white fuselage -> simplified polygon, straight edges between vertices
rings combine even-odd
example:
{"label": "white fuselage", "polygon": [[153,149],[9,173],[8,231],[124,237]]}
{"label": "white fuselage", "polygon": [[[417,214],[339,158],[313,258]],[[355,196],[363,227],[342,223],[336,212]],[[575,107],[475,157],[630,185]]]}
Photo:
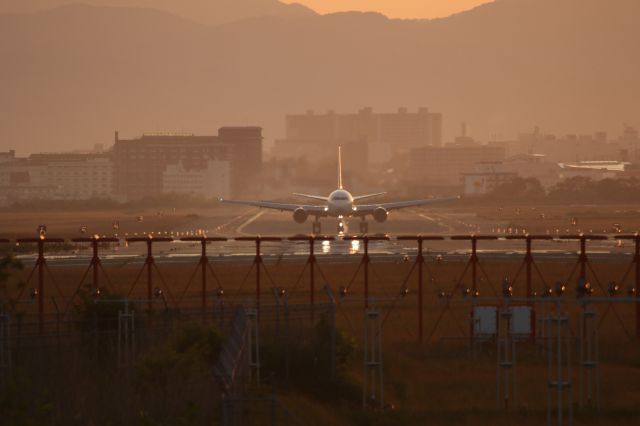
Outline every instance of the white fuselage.
{"label": "white fuselage", "polygon": [[331,216],[348,216],[352,214],[354,208],[353,203],[353,197],[347,190],[339,189],[334,191],[329,195],[327,207],[328,209],[327,213]]}

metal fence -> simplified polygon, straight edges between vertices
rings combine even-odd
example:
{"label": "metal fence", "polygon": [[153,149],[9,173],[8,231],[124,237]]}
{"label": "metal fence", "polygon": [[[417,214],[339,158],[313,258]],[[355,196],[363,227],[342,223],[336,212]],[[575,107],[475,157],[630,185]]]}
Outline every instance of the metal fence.
{"label": "metal fence", "polygon": [[[387,366],[382,364],[382,354],[396,343],[412,341],[438,346],[454,342],[473,359],[490,353],[495,363],[496,406],[503,410],[517,407],[522,395],[519,379],[524,368],[542,362],[546,365],[545,385],[549,423],[553,413],[560,420],[572,417],[575,398],[584,407],[600,407],[602,330],[606,329],[608,337],[635,344],[640,334],[640,236],[615,236],[636,243],[632,256],[612,257],[605,262],[594,262],[587,250],[589,241],[602,241],[603,236],[589,235],[563,236],[565,240],[578,242],[577,250],[558,260],[545,259],[533,251],[533,244],[550,236],[506,236],[524,241],[524,253],[486,260],[478,245],[502,243],[494,236],[453,236],[452,240],[469,242],[471,249],[451,260],[437,251],[424,250],[425,241],[443,241],[445,237],[409,236],[397,239],[417,246],[411,253],[398,253],[391,262],[369,254],[369,245],[388,237],[350,237],[362,243],[363,252],[336,260],[314,255],[313,246],[326,237],[301,239],[309,243],[308,257],[299,256],[290,264],[262,254],[261,245],[266,239],[252,238],[256,245],[256,257],[249,263],[212,264],[206,254],[207,239],[199,239],[204,250],[196,269],[176,287],[176,280],[160,278],[163,267],[152,262],[151,244],[143,267],[124,285],[130,298],[105,298],[95,280],[89,297],[85,294],[82,317],[70,307],[77,293],[63,295],[60,306],[44,297],[43,290],[53,289],[55,271],[50,271],[51,286],[45,288],[48,266],[42,249],[32,274],[40,279],[35,292],[24,291],[0,314],[0,370],[4,376],[29,353],[43,348],[67,351],[82,350],[123,370],[131,368],[138,355],[164,340],[177,324],[197,323],[213,326],[226,338],[214,373],[219,387],[220,418],[225,425],[248,424],[256,420],[288,424],[299,424],[277,396],[277,385],[295,380],[296,361],[305,342],[324,338],[318,369],[333,377],[336,372],[336,332],[341,329],[353,336],[368,336],[363,341],[364,387],[363,406],[385,409]],[[88,266],[107,275],[97,258]],[[186,291],[199,280],[196,291]],[[276,375],[265,378],[265,369]],[[147,288],[133,292],[137,284]]]}

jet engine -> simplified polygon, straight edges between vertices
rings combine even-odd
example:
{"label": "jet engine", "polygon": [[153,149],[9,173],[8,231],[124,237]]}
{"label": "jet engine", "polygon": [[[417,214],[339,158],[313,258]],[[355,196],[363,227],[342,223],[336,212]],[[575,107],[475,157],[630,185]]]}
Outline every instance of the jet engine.
{"label": "jet engine", "polygon": [[293,217],[295,222],[299,223],[303,223],[307,220],[308,216],[308,212],[302,208],[296,208],[293,213]]}
{"label": "jet engine", "polygon": [[377,207],[373,212],[373,218],[374,218],[376,222],[380,222],[381,223],[386,221],[387,220],[388,212],[385,208],[381,207]]}

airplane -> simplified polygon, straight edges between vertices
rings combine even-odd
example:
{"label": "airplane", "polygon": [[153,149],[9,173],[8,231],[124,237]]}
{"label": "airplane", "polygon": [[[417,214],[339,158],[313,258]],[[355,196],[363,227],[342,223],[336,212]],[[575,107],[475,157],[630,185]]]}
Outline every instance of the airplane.
{"label": "airplane", "polygon": [[334,217],[339,218],[338,233],[344,235],[347,229],[346,218],[351,217],[357,217],[361,218],[359,230],[363,234],[368,233],[368,224],[365,219],[370,214],[375,221],[381,223],[386,221],[391,211],[403,208],[420,206],[459,199],[459,196],[446,198],[435,198],[371,204],[355,204],[359,201],[383,195],[387,192],[381,192],[355,196],[343,188],[342,171],[342,160],[341,147],[338,147],[338,183],[339,187],[327,196],[313,195],[298,193],[292,193],[296,196],[321,201],[326,204],[316,205],[293,203],[285,203],[270,201],[236,200],[219,198],[219,202],[233,204],[246,205],[283,211],[291,211],[295,222],[302,224],[311,216],[315,217],[312,227],[312,234],[321,234],[321,225],[319,219],[323,217]]}

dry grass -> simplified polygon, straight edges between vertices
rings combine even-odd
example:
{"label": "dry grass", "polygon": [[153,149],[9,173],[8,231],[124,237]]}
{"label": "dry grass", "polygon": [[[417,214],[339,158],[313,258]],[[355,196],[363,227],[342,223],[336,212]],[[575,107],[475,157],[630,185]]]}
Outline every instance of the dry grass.
{"label": "dry grass", "polygon": [[[543,357],[530,342],[519,345],[517,373],[519,408],[504,412],[496,410],[495,371],[495,349],[492,343],[483,346],[477,358],[472,358],[468,346],[470,299],[457,294],[449,302],[438,297],[439,291],[450,292],[462,273],[464,263],[446,261],[439,263],[430,261],[425,286],[424,324],[427,343],[417,344],[417,274],[406,280],[412,263],[372,264],[370,294],[376,296],[384,318],[385,390],[388,402],[395,406],[395,410],[386,414],[370,416],[359,412],[357,399],[350,407],[335,408],[297,393],[285,394],[284,399],[296,417],[313,419],[308,424],[422,424],[427,423],[459,425],[484,423],[499,424],[540,424],[546,420],[546,386],[547,368]],[[576,410],[576,424],[595,425],[610,421],[623,425],[637,424],[640,414],[637,405],[640,394],[640,347],[635,339],[627,336],[625,331],[635,334],[635,305],[616,305],[615,312],[603,304],[597,307],[602,322],[600,330],[602,415],[593,415]],[[320,262],[321,274],[317,273],[316,301],[326,300],[322,287],[326,277],[335,294],[353,278],[348,295],[340,301],[337,315],[338,327],[362,345],[363,271],[356,275],[358,258],[349,264],[329,264]],[[250,300],[255,296],[255,275],[246,264],[215,265],[216,273],[225,289],[229,304]],[[265,267],[277,286],[290,289],[292,301],[306,302],[309,298],[307,270],[300,280],[303,264],[269,263]],[[480,294],[489,296],[499,292],[499,282],[502,276],[513,276],[519,265],[518,260],[511,262],[482,262],[489,279],[479,281]],[[171,265],[159,264],[166,286],[176,298],[181,294],[196,265]],[[125,294],[131,287],[141,266],[107,267],[107,272],[118,293]],[[82,268],[50,267],[62,292],[68,300],[83,273]],[[538,264],[547,283],[566,280],[574,265],[553,262]],[[603,263],[594,265],[600,281],[619,280],[625,269],[625,264]],[[183,306],[199,304],[199,278],[198,274],[185,297]],[[271,289],[274,285],[263,271],[262,304],[272,304]],[[351,374],[356,381],[361,377],[361,356],[359,351],[351,363]],[[145,297],[146,277],[144,273],[132,293],[133,297]],[[564,309],[569,310],[574,335],[578,309],[569,302]],[[516,295],[524,295],[524,281],[522,277],[516,283]],[[411,292],[404,298],[398,297],[404,281]],[[566,301],[572,301],[575,277],[570,283]],[[19,310],[34,313],[35,305],[19,305]],[[47,294],[55,294],[52,282],[47,281]],[[543,283],[536,277],[534,288],[540,292]],[[466,274],[462,287],[470,286],[470,275]],[[577,368],[574,364],[573,379],[577,385]],[[22,278],[29,271],[20,271]],[[46,308],[54,309],[50,301]],[[578,399],[574,387],[574,402]],[[211,288],[217,285],[210,279]]]}

